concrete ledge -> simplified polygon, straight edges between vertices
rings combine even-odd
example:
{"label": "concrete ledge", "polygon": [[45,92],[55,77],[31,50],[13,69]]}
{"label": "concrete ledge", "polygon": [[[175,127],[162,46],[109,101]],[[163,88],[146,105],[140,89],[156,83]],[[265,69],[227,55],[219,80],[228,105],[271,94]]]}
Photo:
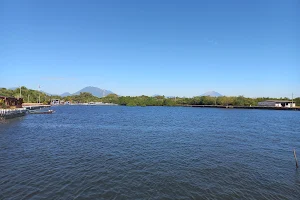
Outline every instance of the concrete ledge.
{"label": "concrete ledge", "polygon": [[0,118],[3,119],[9,119],[19,117],[26,115],[27,111],[25,108],[17,108],[15,109],[0,109]]}

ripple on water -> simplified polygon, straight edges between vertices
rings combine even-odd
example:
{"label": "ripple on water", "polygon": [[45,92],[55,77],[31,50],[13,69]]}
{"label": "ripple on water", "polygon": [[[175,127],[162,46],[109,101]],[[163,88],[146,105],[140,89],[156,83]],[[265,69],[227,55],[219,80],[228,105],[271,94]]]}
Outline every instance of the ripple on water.
{"label": "ripple on water", "polygon": [[292,148],[300,149],[300,136],[295,132],[300,132],[299,113],[295,112],[252,110],[236,110],[158,107],[135,108],[121,107],[91,107],[72,106],[68,107],[55,107],[56,113],[52,115],[29,115],[18,120],[9,121],[0,125],[0,199],[188,199],[300,199],[300,175],[295,169],[295,165],[292,153]]}

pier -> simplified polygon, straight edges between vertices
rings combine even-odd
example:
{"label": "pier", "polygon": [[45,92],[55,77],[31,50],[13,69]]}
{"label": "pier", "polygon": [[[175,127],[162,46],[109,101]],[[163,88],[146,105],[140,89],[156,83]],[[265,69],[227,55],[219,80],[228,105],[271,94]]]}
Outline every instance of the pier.
{"label": "pier", "polygon": [[26,115],[27,111],[27,109],[25,108],[16,108],[14,109],[0,109],[0,119],[9,119],[22,116]]}
{"label": "pier", "polygon": [[18,117],[25,116],[28,112],[28,110],[33,110],[40,109],[44,108],[51,107],[50,105],[36,104],[24,103],[22,107],[22,105],[16,105],[21,107],[6,109],[0,109],[0,119],[10,119]]}
{"label": "pier", "polygon": [[27,109],[28,110],[33,110],[45,108],[51,107],[51,105],[47,105],[35,103],[23,103],[22,107]]}

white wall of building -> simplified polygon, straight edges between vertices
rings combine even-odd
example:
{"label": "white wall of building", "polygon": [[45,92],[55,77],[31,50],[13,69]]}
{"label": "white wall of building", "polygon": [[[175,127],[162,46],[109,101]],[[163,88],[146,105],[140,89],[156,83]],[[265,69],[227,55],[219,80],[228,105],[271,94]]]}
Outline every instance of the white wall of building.
{"label": "white wall of building", "polygon": [[285,107],[296,107],[296,103],[289,103],[289,105]]}
{"label": "white wall of building", "polygon": [[53,99],[51,102],[52,105],[59,105],[60,104],[60,100],[58,99]]}
{"label": "white wall of building", "polygon": [[285,103],[277,102],[273,101],[275,102],[269,101],[266,101],[262,102],[258,102],[258,106],[262,106],[273,107],[288,107],[292,108],[290,107],[294,107],[297,105],[294,103]]}
{"label": "white wall of building", "polygon": [[276,102],[275,107],[290,107],[289,108],[297,106],[294,104],[296,103],[285,103],[284,106],[281,104],[283,103],[277,103]]}
{"label": "white wall of building", "polygon": [[282,107],[281,103],[275,103],[275,107]]}

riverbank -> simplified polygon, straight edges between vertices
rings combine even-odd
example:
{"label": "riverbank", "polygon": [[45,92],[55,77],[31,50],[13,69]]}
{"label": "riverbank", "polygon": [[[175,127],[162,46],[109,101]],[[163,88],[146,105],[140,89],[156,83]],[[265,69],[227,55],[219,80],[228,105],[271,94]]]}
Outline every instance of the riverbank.
{"label": "riverbank", "polygon": [[214,108],[218,108],[235,109],[255,109],[272,110],[291,110],[300,111],[300,107],[291,107],[293,108],[285,107],[276,107],[260,106],[231,106],[215,105],[183,105],[183,107],[195,107]]}
{"label": "riverbank", "polygon": [[52,104],[52,106],[118,106],[118,104],[110,103],[94,102],[90,103],[78,103],[62,104]]}
{"label": "riverbank", "polygon": [[[228,105],[230,106],[218,105],[173,105],[169,107],[186,107],[211,108],[217,108],[236,109],[253,109],[272,110],[291,110],[300,111],[300,107],[291,107],[293,108],[285,107],[280,107],[262,106],[234,106]],[[55,106],[95,106],[125,106],[111,103],[97,103],[93,104],[89,103],[80,103],[76,104],[58,105],[52,105]],[[128,106],[131,107],[140,107],[137,105],[133,106]],[[162,106],[161,104],[159,107]],[[44,105],[47,106],[49,105]],[[146,106],[141,106],[144,107]]]}

